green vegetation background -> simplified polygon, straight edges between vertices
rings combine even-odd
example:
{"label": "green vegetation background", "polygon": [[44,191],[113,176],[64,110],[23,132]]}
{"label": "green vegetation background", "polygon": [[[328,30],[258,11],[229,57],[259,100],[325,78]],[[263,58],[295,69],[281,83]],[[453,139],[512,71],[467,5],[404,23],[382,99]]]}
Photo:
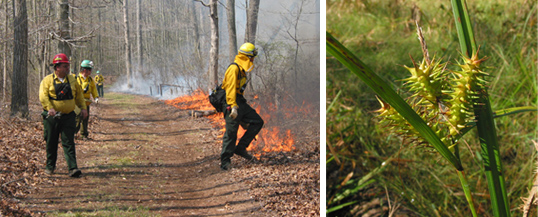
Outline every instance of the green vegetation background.
{"label": "green vegetation background", "polygon": [[[327,112],[327,146],[327,209],[338,209],[327,216],[362,216],[369,212],[388,216],[391,210],[397,214],[408,216],[471,216],[470,212],[454,169],[430,148],[406,146],[385,127],[379,125],[373,111],[380,108],[374,93],[359,78],[352,74],[334,58],[327,56],[327,106],[333,105]],[[359,0],[353,1],[327,0],[327,30],[352,51],[375,72],[405,95],[401,79],[409,76],[403,65],[412,66],[411,55],[417,62],[422,60],[422,53],[416,33],[414,19],[418,19],[423,30],[430,55],[450,62],[448,69],[457,69],[454,65],[461,61],[460,52],[450,1],[432,0]],[[491,75],[490,79],[489,92],[493,110],[522,106],[537,106],[537,0],[474,0],[467,3],[481,57],[490,57],[484,64]],[[535,174],[537,152],[534,144],[537,140],[537,112],[526,112],[495,119],[512,215],[521,216],[522,198],[528,196]],[[475,129],[459,144],[466,171],[480,216],[492,216],[487,185],[479,154],[480,150]],[[381,166],[389,157],[393,157],[391,163]],[[370,182],[359,186],[360,179]],[[369,180],[366,175],[374,175]]]}

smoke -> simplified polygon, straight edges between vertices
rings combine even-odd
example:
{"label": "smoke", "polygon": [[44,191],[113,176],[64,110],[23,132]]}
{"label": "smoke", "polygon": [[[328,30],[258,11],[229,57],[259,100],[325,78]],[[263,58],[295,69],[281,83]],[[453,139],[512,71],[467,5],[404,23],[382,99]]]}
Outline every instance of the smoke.
{"label": "smoke", "polygon": [[[284,95],[292,95],[292,100],[301,103],[305,101],[314,105],[319,108],[320,79],[320,0],[276,0],[274,1],[261,1],[258,17],[258,29],[255,43],[261,52],[254,62],[256,66],[252,74],[249,89],[246,94],[260,94],[278,97]],[[131,81],[132,88],[128,88],[126,77],[123,72],[110,90],[151,96],[161,99],[168,99],[188,94],[200,87],[207,87],[207,71],[209,66],[210,30],[208,15],[210,10],[195,3],[197,13],[201,47],[200,53],[196,54],[192,25],[186,25],[187,17],[180,16],[172,22],[165,25],[159,22],[147,23],[143,28],[145,36],[155,33],[159,40],[150,40],[147,36],[142,44],[144,52],[144,65],[139,68],[133,54],[133,73]],[[219,83],[223,80],[224,73],[232,58],[228,56],[228,31],[224,6],[219,4]],[[238,46],[244,42],[246,20],[245,1],[236,1],[236,21]],[[174,7],[166,7],[162,16],[170,16],[177,10],[184,11],[186,16],[186,10]],[[161,36],[162,31],[170,33],[165,38]],[[169,1],[161,4],[171,4]],[[121,69],[121,64],[116,69]]]}
{"label": "smoke", "polygon": [[192,94],[190,93],[197,89],[197,84],[200,83],[198,78],[191,76],[186,76],[180,75],[176,76],[171,79],[163,79],[161,71],[158,69],[153,69],[151,74],[154,76],[145,78],[139,71],[135,71],[132,76],[131,81],[132,88],[128,86],[126,75],[121,75],[116,82],[110,87],[109,91],[133,94],[150,96],[162,100],[174,99],[180,96]]}

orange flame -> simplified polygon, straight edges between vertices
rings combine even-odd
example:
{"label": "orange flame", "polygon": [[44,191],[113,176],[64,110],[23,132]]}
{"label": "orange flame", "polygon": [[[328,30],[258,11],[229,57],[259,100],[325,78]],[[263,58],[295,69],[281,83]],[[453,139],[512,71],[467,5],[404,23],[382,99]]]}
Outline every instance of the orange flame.
{"label": "orange flame", "polygon": [[[247,149],[252,154],[259,159],[264,153],[271,152],[289,152],[295,149],[294,144],[294,137],[290,130],[284,130],[277,126],[267,126],[271,119],[271,115],[276,114],[277,109],[273,104],[265,105],[263,107],[265,112],[260,112],[261,106],[257,106],[256,103],[251,104],[266,123],[264,127],[252,142]],[[212,110],[214,109],[208,100],[208,95],[201,90],[199,88],[190,95],[183,96],[170,100],[165,100],[164,102],[183,110]],[[216,113],[205,117],[209,119],[215,127],[221,128],[218,138],[222,138],[225,131],[225,121],[221,113]],[[284,118],[293,118],[293,112],[306,112],[299,108],[295,108],[284,113],[283,112]],[[238,138],[241,138],[246,131],[240,127],[238,131]],[[258,96],[254,96],[254,99],[258,99]]]}

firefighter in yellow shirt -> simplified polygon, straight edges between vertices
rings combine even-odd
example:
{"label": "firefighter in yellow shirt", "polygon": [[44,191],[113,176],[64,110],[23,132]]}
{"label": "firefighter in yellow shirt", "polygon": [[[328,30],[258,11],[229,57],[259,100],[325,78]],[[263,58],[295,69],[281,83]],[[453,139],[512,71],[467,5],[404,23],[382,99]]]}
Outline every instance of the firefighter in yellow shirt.
{"label": "firefighter in yellow shirt", "polygon": [[99,97],[104,97],[104,89],[103,91],[104,83],[104,79],[102,75],[101,76],[100,71],[96,71],[97,75],[95,76],[95,80],[97,87],[97,89]]}
{"label": "firefighter in yellow shirt", "polygon": [[60,134],[65,158],[68,166],[69,176],[74,177],[79,177],[81,172],[77,165],[76,158],[76,152],[74,140],[74,136],[76,132],[76,123],[75,119],[76,115],[74,111],[77,105],[81,110],[81,114],[84,118],[88,115],[84,101],[82,89],[76,81],[74,76],[69,74],[69,60],[65,54],[60,53],[55,56],[53,60],[54,72],[46,76],[41,82],[39,90],[39,98],[44,110],[42,114],[44,129],[44,135],[46,143],[46,166],[45,173],[51,175],[53,174],[56,167],[58,143]]}
{"label": "firefighter in yellow shirt", "polygon": [[83,94],[88,115],[86,118],[79,114],[77,117],[77,130],[80,129],[80,134],[83,140],[88,140],[89,133],[88,130],[88,124],[90,112],[90,105],[92,102],[91,95],[97,104],[99,101],[98,95],[95,83],[91,77],[91,73],[93,66],[93,62],[89,60],[83,60],[81,64],[82,71],[76,76],[76,80],[83,90]]}
{"label": "firefighter in yellow shirt", "polygon": [[[257,54],[257,50],[253,44],[249,43],[245,43],[240,48],[235,58],[234,63],[229,66],[227,70],[221,87],[226,91],[226,105],[223,111],[226,124],[225,125],[226,130],[224,135],[221,156],[221,170],[229,170],[231,166],[231,157],[235,154],[240,156],[248,160],[256,160],[245,150],[262,128],[264,123],[263,119],[258,115],[256,111],[247,104],[247,100],[242,96],[247,85],[246,73],[252,71],[254,65],[253,61]],[[240,124],[246,127],[246,131],[236,146],[238,129]]]}

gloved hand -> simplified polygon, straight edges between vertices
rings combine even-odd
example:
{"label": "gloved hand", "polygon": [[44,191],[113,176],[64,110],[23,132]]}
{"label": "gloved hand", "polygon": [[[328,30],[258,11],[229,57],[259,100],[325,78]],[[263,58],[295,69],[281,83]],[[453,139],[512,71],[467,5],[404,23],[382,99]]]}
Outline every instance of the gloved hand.
{"label": "gloved hand", "polygon": [[100,103],[99,102],[99,98],[96,98],[95,101],[96,104]]}
{"label": "gloved hand", "polygon": [[52,108],[48,110],[48,116],[46,117],[51,116],[55,116],[56,114],[56,110],[53,108]]}
{"label": "gloved hand", "polygon": [[232,109],[230,115],[231,118],[234,119],[238,116],[238,108],[239,107],[236,106],[232,107]]}

